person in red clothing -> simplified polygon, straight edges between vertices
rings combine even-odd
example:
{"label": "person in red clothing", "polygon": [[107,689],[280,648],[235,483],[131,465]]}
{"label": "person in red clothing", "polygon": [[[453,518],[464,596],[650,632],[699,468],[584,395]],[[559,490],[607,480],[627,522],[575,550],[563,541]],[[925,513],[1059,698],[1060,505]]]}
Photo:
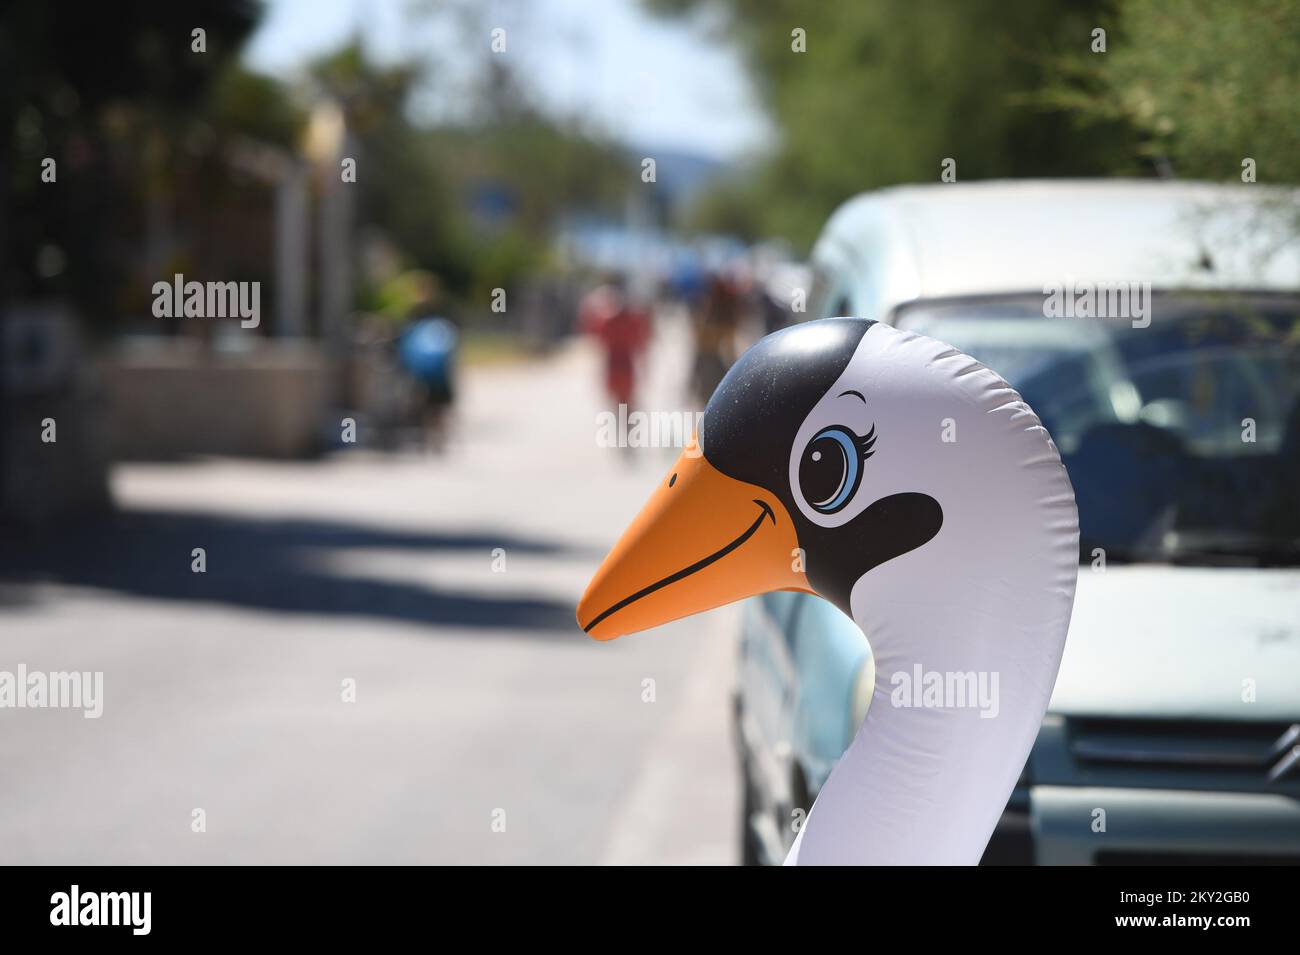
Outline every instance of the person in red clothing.
{"label": "person in red clothing", "polygon": [[605,353],[605,388],[614,404],[632,406],[635,396],[638,360],[649,342],[650,318],[648,311],[631,303],[621,280],[616,278],[595,288],[585,296],[579,306],[579,329],[597,339]]}

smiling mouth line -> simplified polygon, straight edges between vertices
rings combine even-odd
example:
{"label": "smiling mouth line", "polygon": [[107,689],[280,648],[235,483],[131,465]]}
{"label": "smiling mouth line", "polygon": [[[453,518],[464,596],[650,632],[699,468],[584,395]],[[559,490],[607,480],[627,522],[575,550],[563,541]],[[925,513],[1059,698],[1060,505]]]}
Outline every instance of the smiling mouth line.
{"label": "smiling mouth line", "polygon": [[725,546],[693,564],[666,577],[619,601],[599,614],[582,628],[587,634],[601,622],[613,614],[633,603],[663,588],[679,581],[703,569],[737,549],[756,533],[765,517],[771,520],[775,527],[775,517],[772,508],[762,500],[754,499],[753,503],[757,504],[761,511],[749,528]]}

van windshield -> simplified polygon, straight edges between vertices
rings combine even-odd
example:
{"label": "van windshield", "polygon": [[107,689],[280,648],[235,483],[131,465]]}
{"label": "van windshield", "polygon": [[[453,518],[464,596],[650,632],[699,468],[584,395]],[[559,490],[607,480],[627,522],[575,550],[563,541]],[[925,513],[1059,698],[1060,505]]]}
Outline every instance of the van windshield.
{"label": "van windshield", "polygon": [[1110,318],[1044,318],[1043,297],[912,303],[899,311],[895,324],[953,345],[1000,373],[1036,411],[1057,444],[1074,485],[1080,516],[1081,560],[1094,561],[1100,548],[1106,560],[1294,566],[1300,564],[1300,300],[1272,298],[1193,298],[1156,295],[1152,301],[1148,326]]}

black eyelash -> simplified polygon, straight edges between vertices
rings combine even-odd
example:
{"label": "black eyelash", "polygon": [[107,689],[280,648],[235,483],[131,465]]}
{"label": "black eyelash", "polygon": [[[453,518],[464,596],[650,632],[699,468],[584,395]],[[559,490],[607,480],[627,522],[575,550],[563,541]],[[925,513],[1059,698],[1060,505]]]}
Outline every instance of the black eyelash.
{"label": "black eyelash", "polygon": [[874,454],[873,447],[877,437],[874,423],[868,433],[864,436],[857,436],[857,444],[862,454],[863,461],[869,458]]}

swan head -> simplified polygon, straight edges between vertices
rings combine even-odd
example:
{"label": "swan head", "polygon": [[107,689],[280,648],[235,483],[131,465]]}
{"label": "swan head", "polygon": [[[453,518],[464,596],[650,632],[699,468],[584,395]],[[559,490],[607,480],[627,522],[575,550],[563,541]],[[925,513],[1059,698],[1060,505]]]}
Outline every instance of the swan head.
{"label": "swan head", "polygon": [[[593,638],[607,640],[760,593],[783,589],[818,593],[849,613],[853,586],[876,566],[923,546],[942,531],[945,505],[925,477],[933,463],[918,455],[917,389],[908,374],[890,375],[887,341],[901,333],[864,319],[831,319],[797,325],[767,336],[746,352],[724,378],[706,408],[700,436],[683,453],[594,576],[577,609],[578,624]],[[940,421],[936,417],[931,437],[939,440]]]}

